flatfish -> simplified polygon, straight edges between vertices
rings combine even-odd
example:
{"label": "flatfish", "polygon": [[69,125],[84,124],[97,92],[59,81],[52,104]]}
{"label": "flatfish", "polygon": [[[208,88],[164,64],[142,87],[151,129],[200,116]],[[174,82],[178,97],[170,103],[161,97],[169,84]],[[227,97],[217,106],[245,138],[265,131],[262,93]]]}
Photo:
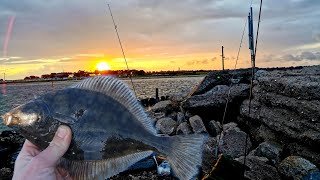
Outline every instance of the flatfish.
{"label": "flatfish", "polygon": [[207,136],[201,134],[184,136],[164,136],[158,135],[153,122],[138,102],[132,91],[122,82],[115,78],[107,76],[100,76],[86,79],[77,84],[72,87],[45,94],[31,101],[12,110],[4,115],[4,123],[8,126],[16,130],[41,149],[45,149],[51,141],[57,129],[61,125],[66,125],[71,128],[73,135],[70,147],[64,156],[60,160],[58,166],[67,170],[74,179],[106,179],[126,170],[131,166],[141,160],[149,157],[156,153],[166,155],[175,176],[180,179],[190,179],[197,176],[202,160],[202,146]]}

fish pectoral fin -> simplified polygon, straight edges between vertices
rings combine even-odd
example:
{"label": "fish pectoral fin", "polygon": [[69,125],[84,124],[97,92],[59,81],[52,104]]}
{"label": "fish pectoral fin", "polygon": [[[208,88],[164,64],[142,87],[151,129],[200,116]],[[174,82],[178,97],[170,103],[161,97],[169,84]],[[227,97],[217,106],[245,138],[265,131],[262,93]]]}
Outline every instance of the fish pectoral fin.
{"label": "fish pectoral fin", "polygon": [[143,159],[148,157],[152,155],[153,151],[143,151],[141,152],[135,153],[120,157],[103,160],[68,160],[64,158],[60,159],[58,167],[62,168],[68,171],[68,172],[73,179],[104,179],[109,178],[117,174],[126,170],[134,164]]}
{"label": "fish pectoral fin", "polygon": [[76,121],[76,119],[62,114],[56,112],[56,113],[53,114],[53,118],[63,123],[70,124],[74,124]]}

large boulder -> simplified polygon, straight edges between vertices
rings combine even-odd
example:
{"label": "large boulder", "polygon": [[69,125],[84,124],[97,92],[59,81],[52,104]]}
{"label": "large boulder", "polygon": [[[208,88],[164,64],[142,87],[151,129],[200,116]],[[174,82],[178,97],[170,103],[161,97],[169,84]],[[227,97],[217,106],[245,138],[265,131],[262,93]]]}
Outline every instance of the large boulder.
{"label": "large boulder", "polygon": [[268,92],[273,92],[281,95],[293,97],[297,99],[314,100],[320,100],[320,85],[319,87],[320,80],[319,75],[320,77],[320,71],[319,73],[320,66],[313,66],[315,67],[305,68],[299,71],[274,71],[266,73],[264,76],[258,78],[259,83],[259,87]]}
{"label": "large boulder", "polygon": [[203,122],[201,118],[202,117],[200,117],[197,115],[190,117],[189,122],[191,126],[194,133],[203,133],[207,132],[207,131]]}
{"label": "large boulder", "polygon": [[244,152],[246,145],[246,137],[247,139],[247,147],[246,151],[248,154],[251,148],[252,148],[252,144],[250,138],[251,137],[247,137],[247,134],[239,129],[235,128],[228,131],[221,137],[221,144],[219,144],[219,148],[221,152],[225,155],[231,156],[232,158],[236,158],[244,155],[245,152]]}
{"label": "large boulder", "polygon": [[173,120],[173,119],[166,117],[168,118],[163,118],[158,120],[156,124],[156,129],[162,133],[165,134],[170,135],[174,133],[176,129],[177,125],[176,121]]}
{"label": "large boulder", "polygon": [[[278,71],[278,76],[270,79],[270,81],[276,80],[277,85],[279,86],[271,88],[267,87],[263,78],[263,84],[258,79],[258,84],[254,89],[253,97],[251,104],[251,112],[249,115],[249,101],[245,100],[240,108],[240,113],[241,117],[244,121],[248,122],[252,136],[257,142],[266,141],[274,141],[286,145],[287,149],[290,153],[290,155],[300,155],[310,158],[310,160],[320,166],[320,155],[315,148],[320,146],[320,110],[319,112],[320,102],[314,93],[315,86],[310,87],[307,83],[312,84],[320,82],[320,75],[313,75],[309,78],[304,78],[297,75],[285,76]],[[300,97],[292,92],[293,93],[284,94],[276,88],[284,90],[291,88],[293,92],[299,87],[295,85],[292,86],[283,78],[290,77],[293,83],[297,83],[291,78],[303,79],[309,83],[300,82],[299,88],[303,89],[309,93],[303,95],[307,97]],[[312,100],[308,100],[311,95],[315,96]],[[291,149],[298,146],[299,150]],[[318,84],[318,88],[320,88],[320,84]],[[291,144],[298,144],[296,145],[289,145]],[[302,151],[308,153],[301,153]],[[272,85],[275,82],[271,82]]]}
{"label": "large boulder", "polygon": [[256,156],[265,157],[272,161],[274,163],[272,164],[277,164],[279,162],[281,153],[282,152],[282,148],[279,144],[272,142],[264,142],[260,144],[259,145],[255,150],[255,154]]}
{"label": "large boulder", "polygon": [[[245,174],[245,178],[247,178],[251,180],[262,180],[260,179],[269,180],[279,180],[281,179],[278,173],[276,168],[267,164],[268,159],[262,157],[252,156],[247,156],[246,159],[246,166],[250,167],[249,168],[249,170],[246,170],[244,176]],[[244,162],[244,156],[239,157],[241,158],[236,158],[236,160],[242,163]]]}
{"label": "large boulder", "polygon": [[279,164],[278,169],[279,172],[283,178],[290,179],[294,179],[296,180],[301,179],[305,176],[311,172],[315,172],[318,171],[318,168],[313,164],[309,161],[301,157],[297,156],[290,156],[286,158]]}
{"label": "large boulder", "polygon": [[183,108],[189,111],[193,114],[197,114],[206,119],[215,119],[219,121],[222,120],[223,115],[226,104],[228,101],[228,108],[226,114],[226,119],[235,119],[239,112],[237,107],[241,104],[243,100],[247,98],[249,94],[249,85],[245,84],[240,84],[238,85],[234,85],[230,87],[225,85],[218,85],[214,87],[209,91],[205,93],[200,95],[196,95],[192,96],[182,103]]}
{"label": "large boulder", "polygon": [[189,94],[189,96],[191,96],[203,94],[207,92],[214,87],[218,85],[229,85],[233,83],[245,83],[249,84],[250,80],[251,70],[250,68],[246,69],[229,70],[225,71],[215,71],[209,72],[205,78],[196,86],[193,89]]}

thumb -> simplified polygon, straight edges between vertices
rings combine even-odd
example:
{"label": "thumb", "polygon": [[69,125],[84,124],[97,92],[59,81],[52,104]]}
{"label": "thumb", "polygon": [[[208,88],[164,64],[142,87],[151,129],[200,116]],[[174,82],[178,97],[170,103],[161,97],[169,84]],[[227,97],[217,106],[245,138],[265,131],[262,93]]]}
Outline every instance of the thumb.
{"label": "thumb", "polygon": [[38,156],[34,157],[43,162],[44,164],[44,166],[50,167],[55,166],[57,161],[61,158],[68,149],[71,141],[72,135],[71,130],[68,126],[62,125],[58,128],[58,129],[53,139],[47,148],[41,152]]}

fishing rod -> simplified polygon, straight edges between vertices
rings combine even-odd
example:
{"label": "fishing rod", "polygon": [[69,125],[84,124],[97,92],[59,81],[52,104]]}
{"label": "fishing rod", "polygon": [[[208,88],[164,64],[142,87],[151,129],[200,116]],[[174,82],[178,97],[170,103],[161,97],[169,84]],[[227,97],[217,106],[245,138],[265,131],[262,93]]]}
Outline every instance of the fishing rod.
{"label": "fishing rod", "polygon": [[[262,0],[261,0],[259,14],[259,18],[257,32],[257,36],[256,40],[255,49],[251,52],[255,55],[253,56],[252,57],[252,73],[250,86],[249,105],[249,113],[250,115],[251,106],[252,92],[254,73],[255,64],[254,62],[257,49],[257,45],[259,32],[260,23],[261,15],[262,4]],[[253,27],[250,21],[253,19],[246,18],[242,34],[238,51],[234,69],[236,70],[242,44],[245,30],[248,24],[249,28],[248,26],[249,31],[254,31],[253,30]],[[203,179],[207,179],[215,169],[221,158],[221,153],[218,157],[219,150],[219,146],[221,142],[221,137],[224,131],[222,130],[220,133],[220,135],[217,141],[217,144],[215,150],[216,163],[214,167],[211,169],[210,173],[206,175]],[[228,107],[230,94],[231,92],[231,87],[230,87],[227,95],[226,104],[224,110],[223,117],[221,123],[223,126],[226,116],[227,109]],[[245,168],[246,160],[246,154],[247,154],[246,150],[247,148],[248,134],[246,135],[245,146],[245,152],[244,162],[243,164]],[[250,7],[252,6],[253,0],[251,0]],[[232,76],[232,80],[234,78],[235,74],[233,74]],[[250,38],[250,34],[249,32],[249,36]],[[252,38],[252,42],[253,44],[253,40]]]}
{"label": "fishing rod", "polygon": [[137,99],[137,95],[136,92],[132,78],[129,67],[127,61],[124,51],[121,41],[117,28],[117,26],[114,19],[111,9],[109,4],[108,3],[109,12],[110,10],[110,15],[111,15],[114,26],[117,36],[122,52],[122,54],[126,64],[129,76],[133,89],[134,92]]}
{"label": "fishing rod", "polygon": [[[250,91],[249,99],[248,110],[248,115],[250,118],[251,110],[251,106],[253,90],[253,83],[255,71],[255,65],[256,55],[258,39],[261,16],[262,6],[263,0],[261,0],[260,5],[258,21],[257,32],[255,45],[255,49],[253,46],[251,50],[253,54],[252,57],[252,72],[251,76]],[[243,164],[244,168],[246,167],[247,149],[248,134],[246,134],[244,156],[244,160]],[[252,21],[252,10],[251,12],[251,19]],[[252,29],[251,33],[253,34],[253,26]],[[247,121],[245,121],[245,124],[247,124]],[[252,45],[253,43],[253,38],[252,40]],[[251,26],[252,26],[252,22],[251,21]],[[245,172],[246,171],[242,172],[245,173]],[[243,175],[244,177],[244,174]]]}

